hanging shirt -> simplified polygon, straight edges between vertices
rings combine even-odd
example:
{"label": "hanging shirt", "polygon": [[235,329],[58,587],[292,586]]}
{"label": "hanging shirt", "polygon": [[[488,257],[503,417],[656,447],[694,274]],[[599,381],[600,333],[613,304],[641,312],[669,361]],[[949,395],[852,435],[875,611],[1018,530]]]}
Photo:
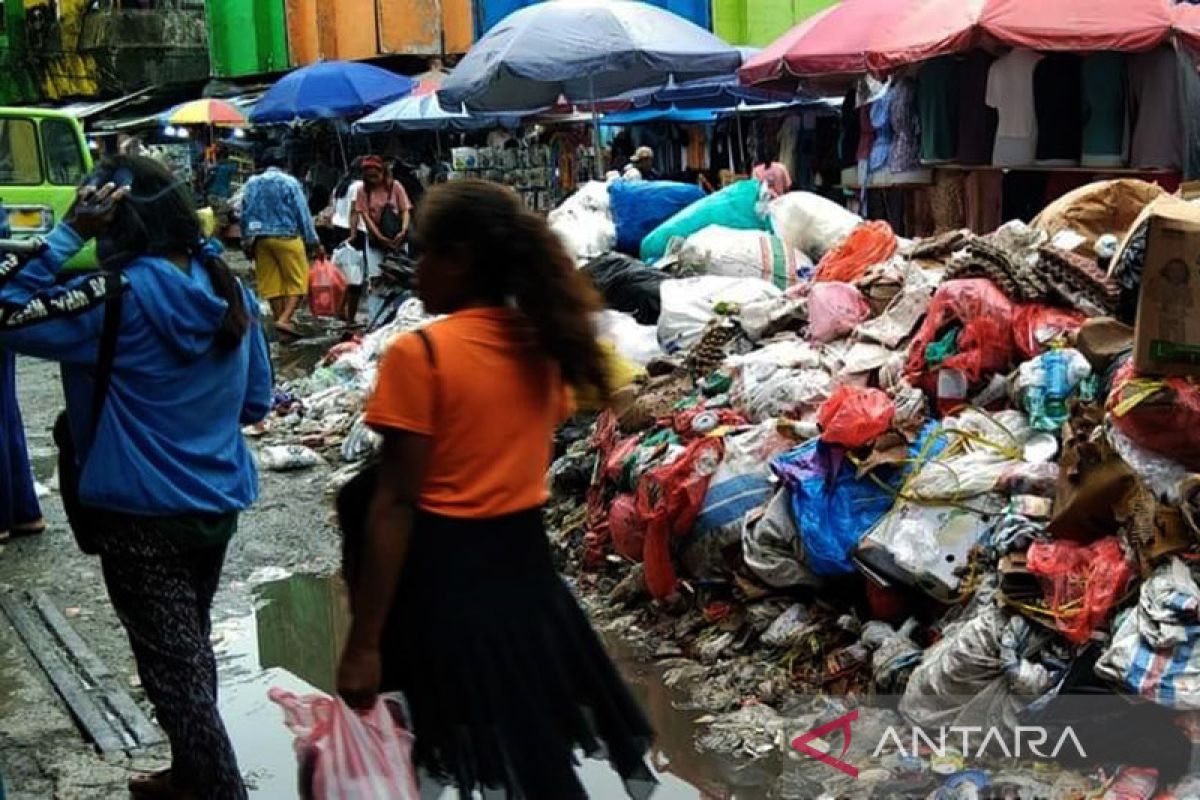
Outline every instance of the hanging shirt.
{"label": "hanging shirt", "polygon": [[890,87],[870,105],[870,121],[874,133],[874,137],[869,159],[869,170],[873,173],[887,165],[893,141],[893,134],[890,118],[890,107],[894,89]]}
{"label": "hanging shirt", "polygon": [[1124,160],[1126,113],[1125,91],[1126,87],[1126,60],[1124,54],[1116,52],[1101,52],[1084,57],[1081,70],[1081,91],[1083,124],[1082,139],[1082,162],[1085,166],[1106,167],[1120,167]]}
{"label": "hanging shirt", "polygon": [[894,136],[888,163],[890,170],[895,173],[905,172],[919,168],[919,139],[915,84],[911,79],[904,78],[898,81],[894,89],[889,107],[890,121]]}
{"label": "hanging shirt", "polygon": [[997,166],[1027,166],[1035,161],[1038,131],[1033,84],[1034,70],[1043,57],[1037,52],[1017,49],[995,60],[989,71],[986,95],[986,104],[998,110],[999,122],[993,153],[993,164]]}
{"label": "hanging shirt", "polygon": [[991,163],[998,121],[997,112],[988,106],[986,99],[989,76],[994,57],[983,50],[973,50],[958,62],[957,140],[958,162],[964,165],[985,165]]}
{"label": "hanging shirt", "polygon": [[917,75],[916,93],[920,126],[920,160],[930,163],[947,162],[955,159],[958,143],[958,95],[959,65],[953,57],[945,56],[927,62],[921,66]]}
{"label": "hanging shirt", "polygon": [[1079,164],[1082,142],[1082,107],[1079,99],[1082,93],[1081,80],[1081,64],[1079,56],[1071,53],[1053,53],[1044,57],[1035,68],[1033,78],[1038,137],[1036,152],[1037,163],[1048,166],[1070,166]]}
{"label": "hanging shirt", "polygon": [[1162,47],[1149,53],[1135,55],[1129,58],[1129,98],[1132,133],[1130,163],[1132,167],[1148,169],[1180,169],[1183,161],[1183,120],[1179,98],[1176,56],[1171,47]]}

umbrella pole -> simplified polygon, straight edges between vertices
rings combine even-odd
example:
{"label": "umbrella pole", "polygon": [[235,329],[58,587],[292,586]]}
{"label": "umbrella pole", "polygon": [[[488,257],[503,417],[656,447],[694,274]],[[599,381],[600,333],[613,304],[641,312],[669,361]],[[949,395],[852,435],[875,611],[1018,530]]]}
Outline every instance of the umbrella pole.
{"label": "umbrella pole", "polygon": [[740,108],[735,108],[735,113],[738,137],[740,164],[742,170],[746,169],[745,143]]}
{"label": "umbrella pole", "polygon": [[343,140],[341,135],[340,128],[334,120],[333,125],[339,148],[340,155],[342,162],[344,171],[348,171],[349,166]]}
{"label": "umbrella pole", "polygon": [[601,181],[605,174],[605,166],[602,152],[599,119],[596,102],[593,77],[589,74],[589,96],[591,100],[591,107],[593,142],[595,156],[594,161],[594,177]]}

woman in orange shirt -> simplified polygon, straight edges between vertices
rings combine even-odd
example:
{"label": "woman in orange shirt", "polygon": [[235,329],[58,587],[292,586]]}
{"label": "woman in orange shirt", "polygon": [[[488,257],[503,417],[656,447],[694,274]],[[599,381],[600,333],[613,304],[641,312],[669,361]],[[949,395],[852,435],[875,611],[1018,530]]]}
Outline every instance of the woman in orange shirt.
{"label": "woman in orange shirt", "polygon": [[448,315],[419,333],[397,337],[384,356],[365,418],[385,438],[377,491],[369,508],[365,549],[351,579],[353,625],[339,670],[339,692],[352,706],[369,707],[380,690],[403,690],[410,706],[417,765],[467,796],[486,788],[529,800],[568,800],[587,796],[575,772],[574,752],[605,753],[632,793],[642,797],[654,784],[644,759],[653,733],[553,564],[542,521],[554,429],[571,413],[571,387],[608,394],[605,362],[588,315],[599,303],[544,220],[526,209],[513,191],[481,180],[439,185],[425,196],[417,225],[423,249],[418,275],[421,296],[429,313]]}

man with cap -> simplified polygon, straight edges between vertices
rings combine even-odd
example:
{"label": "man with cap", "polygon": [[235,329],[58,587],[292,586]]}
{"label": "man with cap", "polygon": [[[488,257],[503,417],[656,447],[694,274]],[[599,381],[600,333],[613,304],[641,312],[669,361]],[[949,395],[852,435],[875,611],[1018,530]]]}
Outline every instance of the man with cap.
{"label": "man with cap", "polygon": [[635,152],[624,172],[623,179],[631,181],[642,180],[658,180],[658,175],[654,170],[654,154],[652,149],[642,145]]}
{"label": "man with cap", "polygon": [[262,160],[265,170],[252,178],[245,184],[241,210],[242,241],[244,250],[255,261],[258,294],[267,299],[272,309],[276,329],[285,336],[294,338],[297,334],[292,324],[292,319],[308,289],[308,252],[318,246],[319,240],[301,183],[281,169],[283,155],[277,150],[269,150]]}

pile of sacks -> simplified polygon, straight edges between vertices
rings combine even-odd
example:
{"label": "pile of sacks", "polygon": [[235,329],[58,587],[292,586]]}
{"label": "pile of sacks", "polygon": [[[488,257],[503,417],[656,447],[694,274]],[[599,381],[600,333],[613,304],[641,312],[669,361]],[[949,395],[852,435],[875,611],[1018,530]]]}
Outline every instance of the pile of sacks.
{"label": "pile of sacks", "polygon": [[[1142,375],[1132,367],[1133,317],[1145,251],[1145,205],[1162,192],[1145,184],[1097,185],[1081,193],[1088,219],[1072,228],[1072,204],[1058,204],[1029,226],[1015,221],[986,236],[960,231],[904,242],[883,222],[865,222],[822,197],[795,191],[769,203],[756,181],[744,181],[678,209],[671,203],[633,252],[574,252],[609,302],[606,333],[615,350],[643,369],[553,468],[554,519],[576,530],[557,539],[583,580],[618,579],[621,607],[638,609],[639,626],[672,641],[649,644],[701,664],[787,650],[792,692],[896,693],[901,714],[919,725],[1017,725],[1022,712],[1069,688],[1140,696],[1172,711],[1200,711],[1200,589],[1193,568],[1200,551],[1200,387],[1191,378]],[[621,187],[612,186],[608,213],[622,241]],[[1154,764],[1164,781],[1181,777],[1183,765]],[[644,206],[661,190],[652,182],[638,185]],[[782,699],[726,696],[726,710],[749,701]]]}

